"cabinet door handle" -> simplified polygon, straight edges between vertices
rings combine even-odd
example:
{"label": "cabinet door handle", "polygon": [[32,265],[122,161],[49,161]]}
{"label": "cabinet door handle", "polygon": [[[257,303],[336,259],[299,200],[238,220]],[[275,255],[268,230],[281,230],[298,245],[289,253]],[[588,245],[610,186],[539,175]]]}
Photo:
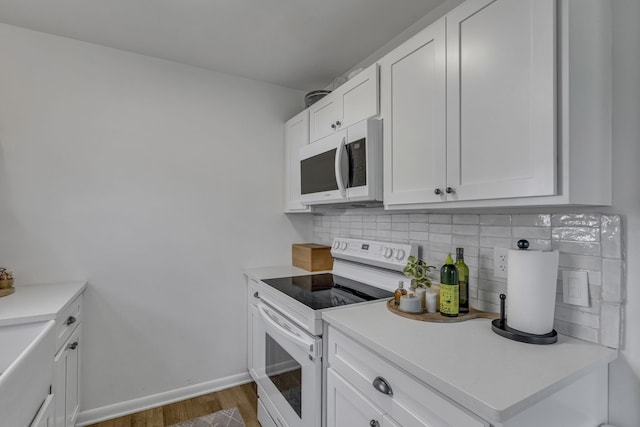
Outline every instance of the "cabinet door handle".
{"label": "cabinet door handle", "polygon": [[392,397],[393,393],[392,389],[385,379],[379,376],[373,380],[372,384],[375,389],[380,392],[387,395]]}
{"label": "cabinet door handle", "polygon": [[379,422],[376,420],[372,419],[370,422],[370,427],[379,427]]}
{"label": "cabinet door handle", "polygon": [[442,194],[442,190],[440,188],[436,188],[434,191],[434,192],[436,195],[440,195]]}
{"label": "cabinet door handle", "polygon": [[68,345],[68,348],[72,350],[75,350],[78,346],[78,341],[76,341]]}
{"label": "cabinet door handle", "polygon": [[66,321],[66,325],[68,326],[76,322],[78,320],[73,316],[69,316],[67,320]]}
{"label": "cabinet door handle", "polygon": [[455,193],[455,190],[451,187],[447,187],[446,189],[446,193],[449,194]]}

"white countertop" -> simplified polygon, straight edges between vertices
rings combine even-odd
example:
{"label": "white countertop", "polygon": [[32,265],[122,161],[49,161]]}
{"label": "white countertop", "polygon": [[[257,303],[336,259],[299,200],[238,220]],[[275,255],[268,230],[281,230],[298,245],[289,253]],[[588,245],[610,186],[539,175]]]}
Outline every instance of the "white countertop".
{"label": "white countertop", "polygon": [[86,282],[82,281],[66,282],[46,284],[17,285],[13,294],[0,298],[0,326],[12,325],[26,323],[55,319],[56,315],[68,304],[86,288]]}
{"label": "white countertop", "polygon": [[404,318],[390,312],[386,306],[386,300],[372,304],[350,307],[324,312],[321,318],[438,391],[479,415],[489,420],[503,421],[600,366],[605,365],[618,357],[616,350],[560,335],[557,343],[550,345],[534,345],[512,341],[495,334],[491,329],[491,320],[477,319],[456,323],[431,323]]}
{"label": "white countertop", "polygon": [[250,268],[245,269],[245,274],[251,278],[258,280],[283,277],[299,276],[323,273],[332,271],[309,271],[290,265],[286,266],[274,266]]}

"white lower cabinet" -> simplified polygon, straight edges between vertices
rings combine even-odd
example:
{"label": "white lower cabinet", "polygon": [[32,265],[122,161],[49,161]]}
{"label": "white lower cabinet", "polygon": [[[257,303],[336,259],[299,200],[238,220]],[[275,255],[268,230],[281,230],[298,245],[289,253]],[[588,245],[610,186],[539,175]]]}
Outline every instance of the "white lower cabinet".
{"label": "white lower cabinet", "polygon": [[386,417],[382,411],[360,393],[356,389],[337,373],[332,369],[328,369],[327,373],[327,427],[356,426],[369,426],[373,427],[392,426],[399,426],[390,419]]}
{"label": "white lower cabinet", "polygon": [[56,321],[58,323],[59,337],[54,363],[54,377],[53,390],[55,397],[55,427],[71,427],[75,426],[80,404],[79,380],[80,374],[81,331],[80,322],[82,296],[80,296],[69,305],[69,307],[61,312]]}
{"label": "white lower cabinet", "polygon": [[327,371],[327,427],[355,426],[359,425],[382,426],[468,427],[489,427],[490,424],[442,396],[438,393],[346,336],[331,326],[329,332],[329,367]]}
{"label": "white lower cabinet", "polygon": [[[328,343],[327,350],[326,413],[327,427],[361,426],[450,427],[570,427],[598,426],[607,420],[607,365],[601,365],[568,384],[554,386],[552,391],[547,391],[533,403],[518,402],[494,417],[480,416],[477,411],[496,410],[487,402],[487,408],[468,409],[469,401],[490,402],[490,395],[497,393],[495,384],[473,384],[476,390],[486,389],[472,398],[465,397],[460,400],[445,396],[429,383],[425,382],[386,359],[363,344],[330,325],[327,329]],[[478,365],[473,369],[483,370],[483,365],[477,361],[473,354],[469,354],[469,363]],[[445,343],[451,352],[456,350],[456,344]],[[388,345],[393,346],[393,339],[382,338]],[[444,351],[440,345],[433,352]],[[500,393],[510,393],[506,389]],[[378,337],[385,337],[384,333]]]}
{"label": "white lower cabinet", "polygon": [[53,394],[49,394],[46,398],[37,414],[29,427],[55,427],[55,400]]}

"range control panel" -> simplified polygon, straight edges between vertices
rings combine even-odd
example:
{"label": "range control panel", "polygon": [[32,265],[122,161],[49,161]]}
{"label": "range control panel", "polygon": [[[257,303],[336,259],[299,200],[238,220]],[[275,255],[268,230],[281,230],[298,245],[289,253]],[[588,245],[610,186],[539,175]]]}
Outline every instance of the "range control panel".
{"label": "range control panel", "polygon": [[347,238],[336,237],[333,242],[331,253],[333,257],[381,267],[399,271],[407,264],[407,260],[410,255],[418,256],[417,246],[401,243],[380,242],[376,241]]}

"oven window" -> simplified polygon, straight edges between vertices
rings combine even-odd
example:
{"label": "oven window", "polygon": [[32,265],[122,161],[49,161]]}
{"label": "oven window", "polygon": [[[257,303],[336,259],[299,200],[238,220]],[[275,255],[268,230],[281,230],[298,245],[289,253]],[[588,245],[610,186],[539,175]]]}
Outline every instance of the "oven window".
{"label": "oven window", "polygon": [[268,334],[266,334],[266,343],[265,366],[267,375],[282,395],[288,402],[299,417],[301,417],[301,401],[302,374],[301,365],[285,350]]}

